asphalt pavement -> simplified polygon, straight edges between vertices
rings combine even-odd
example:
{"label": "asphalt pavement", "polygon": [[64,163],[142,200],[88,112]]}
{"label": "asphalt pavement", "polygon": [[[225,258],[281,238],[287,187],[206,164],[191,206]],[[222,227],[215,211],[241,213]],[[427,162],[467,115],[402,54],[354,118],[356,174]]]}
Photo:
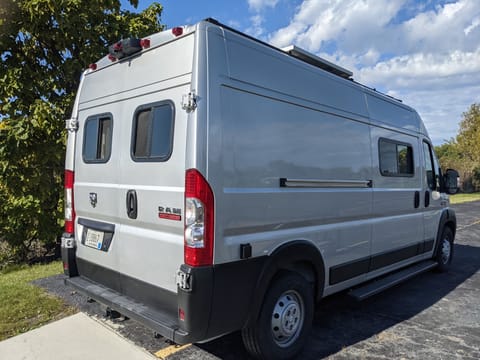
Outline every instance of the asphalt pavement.
{"label": "asphalt pavement", "polygon": [[[457,359],[480,359],[480,201],[453,206],[457,213],[457,230],[452,268],[448,273],[427,272],[369,299],[359,303],[349,297],[346,292],[330,296],[317,305],[312,333],[309,342],[298,359],[422,359],[426,360]],[[63,275],[37,280],[37,285],[58,296],[88,315],[78,314],[13,338],[0,342],[0,359],[24,359],[28,360],[59,359],[118,359],[147,359],[158,358],[171,360],[186,359],[226,359],[233,360],[248,359],[238,332],[223,337],[207,343],[177,347],[164,339],[154,337],[152,331],[132,320],[121,318],[113,320],[104,317],[104,309],[100,304],[88,302],[84,296],[63,285]],[[40,350],[49,355],[43,358],[39,356]],[[79,328],[77,322],[86,323],[85,328]],[[71,357],[71,353],[80,353],[82,357]],[[103,346],[112,351],[102,352]]]}

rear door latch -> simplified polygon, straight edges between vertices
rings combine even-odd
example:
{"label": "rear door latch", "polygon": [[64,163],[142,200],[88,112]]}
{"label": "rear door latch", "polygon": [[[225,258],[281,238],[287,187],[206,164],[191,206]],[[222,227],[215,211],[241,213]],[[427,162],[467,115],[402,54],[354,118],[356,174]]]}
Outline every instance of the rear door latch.
{"label": "rear door latch", "polygon": [[184,94],[182,97],[182,103],[181,101],[182,108],[188,112],[191,112],[195,110],[197,106],[197,97],[194,90],[193,90],[188,93],[189,94]]}
{"label": "rear door latch", "polygon": [[76,118],[72,118],[65,120],[65,128],[70,132],[74,132],[78,130],[78,123]]}

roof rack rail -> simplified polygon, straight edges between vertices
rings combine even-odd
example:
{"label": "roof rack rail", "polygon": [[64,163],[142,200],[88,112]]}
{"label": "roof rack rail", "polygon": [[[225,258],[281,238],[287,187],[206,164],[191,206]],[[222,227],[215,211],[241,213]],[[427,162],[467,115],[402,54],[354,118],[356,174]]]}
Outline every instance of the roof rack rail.
{"label": "roof rack rail", "polygon": [[375,88],[370,87],[364,84],[358,82],[352,79],[352,81],[356,84],[361,86],[367,89],[379,94],[401,103],[403,103],[403,100],[387,94],[378,90]]}
{"label": "roof rack rail", "polygon": [[327,60],[317,56],[309,52],[294,45],[290,45],[290,46],[282,48],[281,50],[296,58],[308,63],[312,65],[320,68],[333,74],[341,77],[345,79],[351,79],[353,75],[353,72],[340,66],[333,63]]}

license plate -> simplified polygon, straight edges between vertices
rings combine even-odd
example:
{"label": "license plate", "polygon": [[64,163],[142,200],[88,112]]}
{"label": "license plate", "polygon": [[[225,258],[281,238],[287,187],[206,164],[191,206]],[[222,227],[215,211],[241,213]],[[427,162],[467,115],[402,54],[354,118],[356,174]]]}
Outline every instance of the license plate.
{"label": "license plate", "polygon": [[101,249],[102,247],[104,236],[104,232],[90,229],[87,229],[86,233],[85,244],[87,246],[98,249]]}

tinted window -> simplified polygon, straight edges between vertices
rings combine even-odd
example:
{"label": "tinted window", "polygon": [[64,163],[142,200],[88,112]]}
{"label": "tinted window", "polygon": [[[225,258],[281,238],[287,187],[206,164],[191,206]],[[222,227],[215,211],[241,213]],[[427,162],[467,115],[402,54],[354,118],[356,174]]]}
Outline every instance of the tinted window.
{"label": "tinted window", "polygon": [[413,157],[413,150],[411,146],[407,144],[394,142],[389,140],[381,139],[379,142],[380,171],[383,176],[411,176],[414,174]]}
{"label": "tinted window", "polygon": [[84,129],[83,158],[85,162],[106,162],[110,159],[112,140],[112,119],[110,115],[101,115],[99,116],[89,117],[86,121]]}
{"label": "tinted window", "polygon": [[165,161],[170,157],[173,143],[173,106],[169,103],[144,108],[137,112],[134,119],[133,133],[132,156],[136,161]]}

